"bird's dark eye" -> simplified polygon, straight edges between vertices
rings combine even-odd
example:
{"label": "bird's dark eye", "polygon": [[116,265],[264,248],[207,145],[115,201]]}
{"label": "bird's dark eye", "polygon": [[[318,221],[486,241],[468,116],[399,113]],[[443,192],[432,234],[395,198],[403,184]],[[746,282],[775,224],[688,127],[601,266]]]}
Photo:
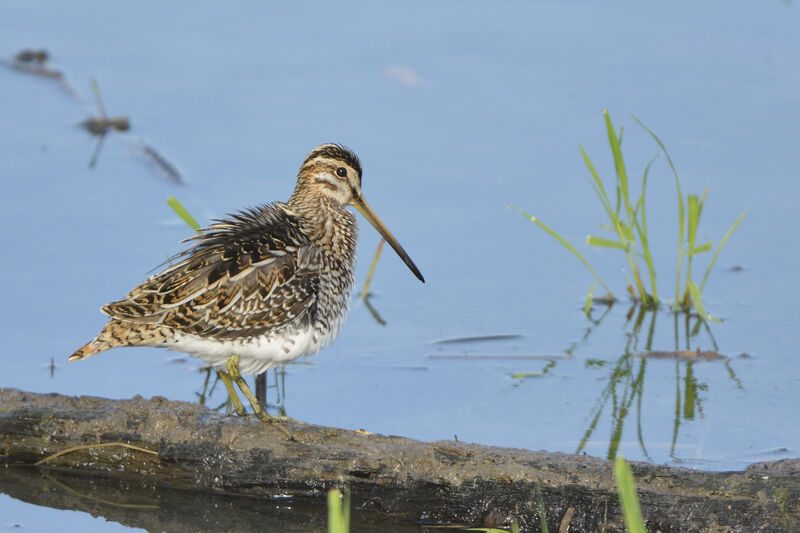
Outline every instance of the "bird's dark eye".
{"label": "bird's dark eye", "polygon": [[341,177],[346,177],[347,175],[347,169],[343,167],[339,167],[336,171],[337,175]]}

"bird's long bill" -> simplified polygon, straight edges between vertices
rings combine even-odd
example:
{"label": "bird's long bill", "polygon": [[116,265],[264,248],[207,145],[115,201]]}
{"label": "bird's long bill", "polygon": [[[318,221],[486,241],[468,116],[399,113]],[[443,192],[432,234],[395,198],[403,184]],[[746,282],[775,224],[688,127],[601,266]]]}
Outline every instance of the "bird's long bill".
{"label": "bird's long bill", "polygon": [[409,256],[388,229],[384,225],[362,197],[358,197],[353,199],[353,205],[382,236],[396,252],[418,279],[424,283],[424,279],[421,273]]}

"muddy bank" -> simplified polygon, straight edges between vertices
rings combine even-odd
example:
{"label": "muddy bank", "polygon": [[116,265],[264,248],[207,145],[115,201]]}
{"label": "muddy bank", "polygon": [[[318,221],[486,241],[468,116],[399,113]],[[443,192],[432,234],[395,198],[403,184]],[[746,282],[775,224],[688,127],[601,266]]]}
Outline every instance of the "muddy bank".
{"label": "muddy bank", "polygon": [[[539,491],[551,530],[556,532],[567,514],[571,531],[623,530],[612,474],[612,462],[586,456],[490,447],[449,441],[426,443],[398,437],[368,435],[289,420],[283,424],[295,434],[296,442],[288,441],[279,431],[255,421],[222,416],[199,405],[154,398],[113,401],[99,398],[33,394],[12,389],[0,389],[0,460],[10,467],[0,479],[0,490],[31,502],[37,489],[26,490],[25,479],[46,474],[130,484],[190,494],[197,499],[221,497],[259,501],[263,504],[290,499],[322,501],[327,488],[346,485],[352,489],[354,513],[379,514],[409,521],[442,522],[500,526],[515,516],[526,531],[538,531]],[[650,531],[800,531],[800,460],[756,464],[741,472],[711,473],[634,463],[644,514]],[[37,468],[23,467],[71,446],[121,441],[155,451],[156,455],[118,447],[95,448],[64,455]],[[158,522],[142,528],[159,529]]]}

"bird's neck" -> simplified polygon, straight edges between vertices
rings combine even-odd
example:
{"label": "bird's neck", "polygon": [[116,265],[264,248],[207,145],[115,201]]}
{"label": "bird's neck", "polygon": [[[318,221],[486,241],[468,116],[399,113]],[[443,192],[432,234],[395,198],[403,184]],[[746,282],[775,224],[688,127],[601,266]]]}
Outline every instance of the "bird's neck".
{"label": "bird's neck", "polygon": [[357,237],[357,227],[355,215],[335,200],[327,196],[321,195],[301,195],[293,194],[288,203],[289,208],[297,217],[306,233],[314,244],[324,251],[340,255],[348,261],[354,260]]}

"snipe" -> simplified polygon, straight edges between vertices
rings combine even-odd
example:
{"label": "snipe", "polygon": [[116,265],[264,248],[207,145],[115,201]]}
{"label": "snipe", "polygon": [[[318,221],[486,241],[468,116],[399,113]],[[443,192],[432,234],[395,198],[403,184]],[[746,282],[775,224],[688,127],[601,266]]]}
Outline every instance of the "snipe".
{"label": "snipe", "polygon": [[157,346],[185,352],[208,361],[218,371],[239,414],[245,413],[231,382],[236,382],[261,420],[272,421],[247,386],[241,374],[257,373],[319,350],[335,339],[346,318],[353,284],[357,231],[356,218],[345,206],[353,206],[378,230],[420,281],[425,281],[416,265],[363,199],[361,187],[362,169],[356,154],[339,144],[324,144],[313,149],[300,167],[295,190],[287,203],[277,202],[239,212],[226,219],[216,221],[200,235],[187,239],[194,244],[174,258],[175,263],[143,282],[121,300],[107,304],[101,310],[112,318],[96,337],[69,357],[69,361],[76,361],[119,346]]}

